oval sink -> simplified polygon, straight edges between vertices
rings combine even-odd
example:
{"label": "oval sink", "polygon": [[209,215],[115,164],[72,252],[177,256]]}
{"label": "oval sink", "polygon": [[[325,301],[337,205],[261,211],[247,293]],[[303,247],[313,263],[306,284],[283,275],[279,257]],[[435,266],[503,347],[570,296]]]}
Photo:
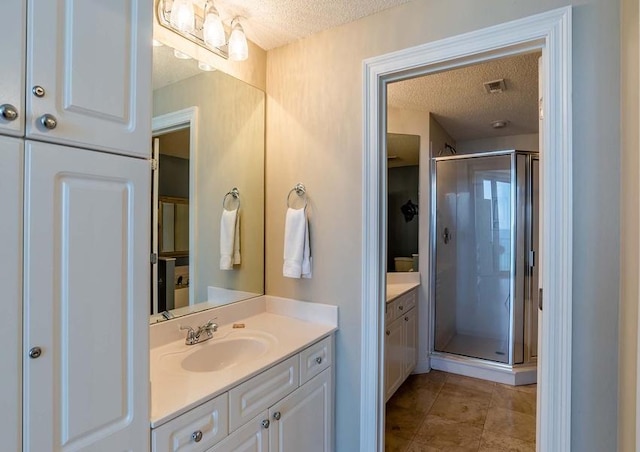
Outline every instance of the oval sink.
{"label": "oval sink", "polygon": [[185,370],[193,372],[208,372],[219,371],[236,364],[257,358],[267,352],[268,348],[267,342],[258,338],[254,338],[240,337],[242,338],[224,339],[206,343],[198,344],[193,347],[200,347],[188,354],[181,362],[181,367]]}

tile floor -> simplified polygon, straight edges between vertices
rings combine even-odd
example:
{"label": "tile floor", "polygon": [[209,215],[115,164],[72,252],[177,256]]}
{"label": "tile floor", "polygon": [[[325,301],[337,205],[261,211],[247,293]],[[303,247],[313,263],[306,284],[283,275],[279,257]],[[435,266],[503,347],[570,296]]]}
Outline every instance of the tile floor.
{"label": "tile floor", "polygon": [[509,451],[514,452],[535,452],[536,414],[536,385],[514,387],[438,371],[432,371],[427,374],[411,375],[386,404],[385,451],[392,452],[480,451],[485,452]]}

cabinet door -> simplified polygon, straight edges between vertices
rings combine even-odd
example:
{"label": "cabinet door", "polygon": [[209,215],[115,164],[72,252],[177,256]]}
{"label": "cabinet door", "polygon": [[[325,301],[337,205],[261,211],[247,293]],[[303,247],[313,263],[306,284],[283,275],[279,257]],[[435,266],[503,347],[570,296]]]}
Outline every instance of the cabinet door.
{"label": "cabinet door", "polygon": [[[25,51],[26,36],[24,29],[26,21],[26,0],[3,0],[1,5],[2,15],[2,38],[3,42],[0,46],[0,60],[2,64],[2,74],[0,78],[0,107],[0,134],[19,136],[24,135],[24,120],[25,114],[24,101]],[[18,115],[14,118],[11,112],[12,108]]]}
{"label": "cabinet door", "polygon": [[403,333],[403,318],[399,318],[392,322],[386,327],[385,336],[385,353],[386,379],[385,383],[386,393],[386,400],[388,400],[402,383],[403,377],[405,354],[403,343],[404,339]]}
{"label": "cabinet door", "polygon": [[[24,332],[24,452],[73,450],[149,451],[149,365],[148,358],[149,254],[149,209],[150,165],[148,161],[79,149],[26,141],[25,150],[25,199]],[[38,346],[42,352],[34,360],[28,353]]]}
{"label": "cabinet door", "polygon": [[331,369],[327,369],[268,410],[271,423],[269,430],[270,452],[304,451],[309,452],[333,452],[333,420],[332,416],[333,396],[331,377]]}
{"label": "cabinet door", "polygon": [[402,319],[404,326],[403,330],[404,334],[403,342],[405,346],[405,356],[403,372],[403,381],[414,369],[417,362],[417,311],[415,308],[407,311]]}
{"label": "cabinet door", "polygon": [[22,367],[22,283],[22,213],[23,140],[15,138],[0,137],[0,192],[3,198],[0,220],[0,235],[3,239],[2,250],[2,259],[0,259],[0,286],[3,292],[2,299],[3,312],[0,318],[0,342],[4,345],[0,354],[2,365],[2,383],[0,387],[0,436],[2,440],[2,450],[17,451],[21,450],[21,424],[22,387],[21,383]]}
{"label": "cabinet door", "polygon": [[269,443],[268,440],[268,435],[270,423],[268,416],[268,412],[266,410],[237,430],[215,446],[207,450],[207,452],[267,452]]}
{"label": "cabinet door", "polygon": [[[151,135],[151,80],[152,2],[148,0],[51,0],[47,1],[29,0],[27,24],[27,110],[26,135],[30,138],[136,156],[148,157],[150,152],[149,139]],[[41,122],[44,115],[52,115],[57,122],[56,128],[48,129]],[[44,92],[40,98],[32,92],[35,86],[43,87]]]}

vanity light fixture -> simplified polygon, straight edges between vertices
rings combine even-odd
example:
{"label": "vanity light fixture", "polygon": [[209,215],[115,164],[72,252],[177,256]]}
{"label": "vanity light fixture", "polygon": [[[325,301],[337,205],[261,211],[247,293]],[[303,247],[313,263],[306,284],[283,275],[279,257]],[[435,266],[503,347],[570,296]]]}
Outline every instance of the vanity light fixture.
{"label": "vanity light fixture", "polygon": [[232,30],[230,35],[228,48],[229,52],[229,58],[234,61],[245,61],[248,57],[248,43],[242,26],[240,23],[240,18],[237,17],[232,20],[231,26]]}
{"label": "vanity light fixture", "polygon": [[204,12],[205,16],[203,27],[203,39],[206,45],[210,47],[220,47],[226,44],[226,38],[222,22],[220,18],[219,14],[212,1],[206,3]]}
{"label": "vanity light fixture", "polygon": [[225,30],[221,16],[215,6],[213,0],[172,0],[157,0],[157,15],[159,24],[223,58],[235,61],[245,61],[248,57],[248,45],[246,36],[240,21],[241,17],[234,17],[230,25],[231,33],[227,42]]}
{"label": "vanity light fixture", "polygon": [[192,33],[195,29],[195,17],[194,6],[192,0],[174,0],[171,10],[170,19],[170,23],[172,27],[184,33]]}

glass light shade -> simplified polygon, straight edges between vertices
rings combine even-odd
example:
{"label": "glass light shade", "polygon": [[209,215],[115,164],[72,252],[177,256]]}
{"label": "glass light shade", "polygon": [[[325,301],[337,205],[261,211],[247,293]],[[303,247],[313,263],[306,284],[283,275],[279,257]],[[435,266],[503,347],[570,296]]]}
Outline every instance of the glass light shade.
{"label": "glass light shade", "polygon": [[199,61],[198,64],[198,68],[203,71],[208,71],[208,72],[217,70],[214,67],[206,63]]}
{"label": "glass light shade", "polygon": [[164,44],[161,42],[155,39],[153,39],[152,42],[153,47],[162,47]]}
{"label": "glass light shade", "polygon": [[174,56],[179,59],[186,60],[192,59],[190,58],[192,57],[176,49],[174,49]]}
{"label": "glass light shade", "polygon": [[229,58],[234,61],[245,61],[248,57],[248,43],[243,29],[237,19],[234,19],[232,26],[232,31],[229,40],[228,46]]}
{"label": "glass light shade", "polygon": [[195,29],[195,15],[192,0],[175,0],[172,7],[170,19],[170,24],[175,28],[186,33],[192,33]]}
{"label": "glass light shade", "polygon": [[226,42],[226,38],[222,22],[215,8],[211,6],[207,11],[203,27],[203,36],[205,44],[211,47],[222,47]]}

